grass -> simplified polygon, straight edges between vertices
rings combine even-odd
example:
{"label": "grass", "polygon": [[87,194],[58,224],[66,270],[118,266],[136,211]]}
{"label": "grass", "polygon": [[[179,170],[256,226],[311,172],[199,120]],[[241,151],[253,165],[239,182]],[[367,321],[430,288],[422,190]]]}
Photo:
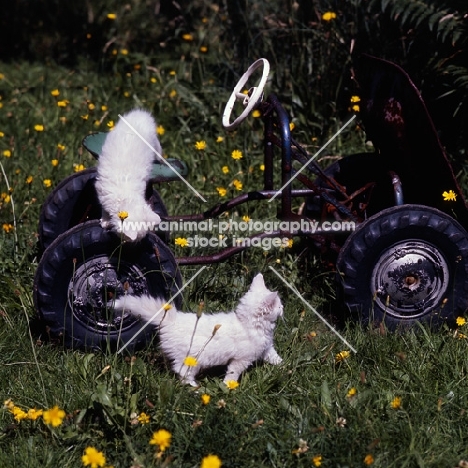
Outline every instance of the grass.
{"label": "grass", "polygon": [[[7,409],[0,411],[0,467],[80,467],[86,447],[94,447],[106,455],[106,466],[123,467],[164,466],[197,467],[208,453],[217,455],[226,467],[292,467],[303,466],[346,467],[452,467],[467,458],[468,400],[466,345],[462,326],[456,334],[447,328],[436,332],[423,328],[399,334],[349,324],[341,331],[358,353],[342,354],[348,348],[268,269],[272,266],[288,279],[312,305],[328,318],[336,315],[332,275],[322,268],[319,258],[297,242],[292,249],[261,250],[252,249],[206,270],[184,293],[184,309],[196,311],[203,300],[206,310],[231,309],[257,271],[263,271],[268,286],[279,291],[285,305],[285,319],[279,322],[275,337],[277,348],[285,363],[278,367],[260,364],[245,372],[238,388],[228,390],[217,374],[203,377],[198,391],[182,385],[170,371],[156,344],[131,356],[71,351],[44,342],[28,330],[33,315],[32,284],[37,261],[36,240],[40,206],[55,185],[74,171],[96,163],[80,146],[82,137],[95,130],[108,131],[118,114],[140,105],[151,110],[164,130],[160,137],[165,154],[186,161],[190,169],[189,181],[208,199],[209,206],[239,193],[232,181],[241,180],[245,192],[259,187],[262,176],[262,129],[259,121],[251,116],[234,134],[222,131],[220,118],[233,76],[225,68],[215,69],[216,55],[209,58],[194,54],[185,60],[170,54],[155,67],[155,57],[118,53],[110,73],[99,73],[85,61],[74,69],[27,62],[0,64],[0,161],[2,165],[0,219],[0,292],[0,332],[2,401],[12,400],[21,409],[62,407],[66,415],[57,427],[45,424],[42,418],[17,421]],[[308,118],[291,108],[297,139],[313,151],[347,120],[335,112],[326,124],[308,125]],[[206,206],[178,182],[157,187],[171,214],[200,213]],[[354,127],[329,148],[323,160],[364,149],[364,135]],[[231,218],[275,219],[277,207],[251,202],[228,214]],[[155,432],[163,428],[172,434],[171,445],[163,452],[149,442]],[[187,280],[197,269],[186,266],[182,272]],[[242,150],[243,159],[231,159],[233,150]],[[188,250],[172,245],[176,255],[184,255]],[[207,142],[204,151],[194,148],[198,141]],[[219,196],[218,187],[227,189],[226,197]],[[202,395],[210,395],[209,403],[202,402]],[[191,45],[182,41],[184,52]]]}

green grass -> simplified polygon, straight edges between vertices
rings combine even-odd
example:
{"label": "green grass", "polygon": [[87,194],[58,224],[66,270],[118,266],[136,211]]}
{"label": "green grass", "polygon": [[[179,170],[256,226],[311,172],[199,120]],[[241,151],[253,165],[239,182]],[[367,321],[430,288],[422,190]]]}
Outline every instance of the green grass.
{"label": "green grass", "polygon": [[[32,284],[37,261],[37,226],[41,204],[53,187],[75,170],[76,165],[93,166],[96,161],[81,148],[81,139],[93,130],[106,131],[119,114],[139,105],[150,109],[166,131],[160,137],[165,154],[186,161],[190,169],[189,181],[209,200],[205,206],[180,181],[157,187],[171,214],[196,213],[222,200],[216,189],[224,186],[230,197],[240,193],[233,185],[234,178],[242,181],[244,191],[260,188],[262,177],[262,130],[260,120],[250,117],[235,133],[224,133],[220,118],[234,78],[227,67],[214,65],[234,58],[212,39],[207,57],[194,53],[187,42],[176,46],[172,37],[169,53],[159,63],[153,55],[119,54],[109,71],[100,74],[85,60],[74,69],[28,62],[0,64],[0,160],[2,164],[0,218],[0,333],[2,400],[12,399],[21,409],[47,409],[57,405],[67,413],[59,427],[46,426],[42,419],[16,421],[7,409],[0,411],[0,467],[81,467],[85,448],[91,446],[106,454],[107,466],[121,467],[166,466],[195,467],[210,453],[218,455],[226,467],[284,467],[311,466],[320,454],[322,467],[365,467],[364,457],[372,454],[374,467],[452,467],[468,457],[468,429],[467,341],[446,328],[436,333],[423,328],[399,334],[349,324],[342,333],[358,352],[337,363],[336,355],[347,348],[269,269],[270,265],[283,275],[328,319],[336,314],[332,274],[323,269],[318,258],[297,241],[292,248],[265,252],[254,248],[206,270],[184,293],[184,309],[196,311],[202,301],[206,310],[231,309],[247,287],[255,272],[263,271],[268,287],[279,291],[285,306],[284,321],[279,322],[275,336],[276,346],[285,363],[278,367],[260,364],[247,371],[236,389],[228,390],[217,375],[203,376],[199,390],[182,385],[170,371],[156,344],[131,356],[63,350],[30,333],[29,322],[33,317]],[[308,111],[290,103],[291,89],[274,89],[281,81],[278,72],[271,84],[272,91],[281,92],[296,124],[294,135],[312,152],[346,121],[337,110],[327,120],[323,110]],[[364,134],[353,128],[328,149],[322,165],[334,157],[364,149]],[[276,206],[250,202],[227,215],[239,221],[245,214],[254,219],[275,219]],[[171,446],[156,458],[157,448],[148,441],[160,427],[172,433]],[[183,277],[188,280],[198,268],[183,267]],[[136,418],[143,412],[150,416],[149,424],[141,424]],[[230,157],[233,150],[242,150],[244,158],[236,161]],[[195,150],[196,141],[206,140],[206,150]],[[173,246],[176,255],[186,255],[188,250]],[[207,405],[202,404],[202,393],[212,397]],[[220,26],[208,12],[211,28]],[[396,397],[401,397],[401,407],[392,407]],[[311,115],[323,120],[310,124]],[[66,99],[65,108],[56,104]]]}

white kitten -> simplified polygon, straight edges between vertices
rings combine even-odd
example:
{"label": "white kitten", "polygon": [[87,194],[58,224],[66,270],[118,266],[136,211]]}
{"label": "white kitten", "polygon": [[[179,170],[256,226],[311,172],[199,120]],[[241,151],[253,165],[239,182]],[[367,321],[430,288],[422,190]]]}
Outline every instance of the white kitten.
{"label": "white kitten", "polygon": [[[95,186],[103,211],[101,225],[123,234],[133,241],[144,237],[148,229],[152,229],[160,222],[160,218],[151,208],[145,200],[145,193],[148,181],[151,177],[153,161],[158,158],[155,151],[161,156],[162,150],[156,134],[156,124],[150,113],[144,110],[136,109],[124,115],[106,138],[98,162]],[[118,215],[125,211],[128,215],[124,222]],[[127,123],[127,122],[137,131],[137,135]],[[150,148],[141,137],[151,146]]]}
{"label": "white kitten", "polygon": [[[273,335],[277,318],[283,316],[283,306],[277,292],[268,291],[264,283],[263,277],[260,273],[255,276],[249,290],[240,300],[235,310],[231,312],[203,313],[197,320],[197,314],[180,312],[173,305],[168,311],[164,310],[165,301],[148,296],[125,296],[115,301],[114,307],[119,310],[126,309],[159,327],[160,346],[163,352],[172,362],[172,368],[180,377],[183,382],[196,386],[195,377],[200,370],[215,366],[228,365],[224,382],[239,379],[241,373],[250,365],[260,359],[277,366],[283,361],[274,348]],[[187,366],[184,362],[188,356],[196,358],[196,366]]]}

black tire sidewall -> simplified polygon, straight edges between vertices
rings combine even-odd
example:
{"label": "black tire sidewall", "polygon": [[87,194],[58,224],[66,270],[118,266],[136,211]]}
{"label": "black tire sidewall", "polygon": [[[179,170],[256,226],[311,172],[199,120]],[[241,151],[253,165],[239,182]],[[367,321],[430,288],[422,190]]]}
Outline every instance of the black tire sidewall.
{"label": "black tire sidewall", "polygon": [[[441,324],[453,322],[457,316],[463,314],[468,306],[468,235],[461,225],[448,215],[436,209],[420,205],[403,205],[384,210],[362,223],[353,234],[348,237],[340,252],[337,262],[337,267],[340,285],[340,294],[351,316],[364,324],[384,322],[389,329],[405,328],[419,322],[438,328]],[[449,270],[448,293],[443,302],[430,310],[423,316],[416,318],[399,318],[385,312],[373,298],[371,286],[374,267],[384,251],[397,243],[411,239],[425,241],[436,247],[446,260]]]}

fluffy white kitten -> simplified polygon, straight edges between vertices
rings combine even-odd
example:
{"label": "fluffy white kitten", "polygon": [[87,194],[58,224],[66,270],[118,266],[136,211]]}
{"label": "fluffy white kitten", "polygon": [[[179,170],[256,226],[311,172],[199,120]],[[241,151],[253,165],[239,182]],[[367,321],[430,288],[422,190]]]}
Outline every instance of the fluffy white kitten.
{"label": "fluffy white kitten", "polygon": [[[115,301],[114,307],[119,310],[126,309],[159,327],[160,346],[163,352],[172,362],[172,368],[180,377],[183,382],[196,386],[195,377],[200,370],[216,366],[228,365],[224,382],[231,380],[237,381],[244,370],[257,360],[263,360],[271,364],[278,365],[283,361],[274,348],[273,335],[277,318],[283,316],[283,306],[277,292],[272,292],[266,288],[263,277],[260,273],[255,276],[249,290],[240,300],[235,310],[231,312],[203,313],[197,320],[197,314],[180,312],[173,305],[168,311],[164,310],[165,301],[148,296],[125,296]],[[188,356],[196,358],[196,366],[187,366],[185,361]]]}
{"label": "fluffy white kitten", "polygon": [[[97,174],[95,185],[98,197],[103,209],[101,225],[123,234],[133,241],[144,237],[146,232],[160,222],[160,218],[151,208],[145,199],[145,193],[148,181],[151,176],[153,161],[158,158],[155,151],[161,156],[162,150],[156,134],[156,124],[150,113],[143,110],[137,109],[123,115],[113,130],[107,135],[98,161]],[[120,212],[126,212],[128,216],[123,223],[119,216]],[[134,132],[127,122],[139,133]],[[141,137],[151,146],[150,148]]]}

